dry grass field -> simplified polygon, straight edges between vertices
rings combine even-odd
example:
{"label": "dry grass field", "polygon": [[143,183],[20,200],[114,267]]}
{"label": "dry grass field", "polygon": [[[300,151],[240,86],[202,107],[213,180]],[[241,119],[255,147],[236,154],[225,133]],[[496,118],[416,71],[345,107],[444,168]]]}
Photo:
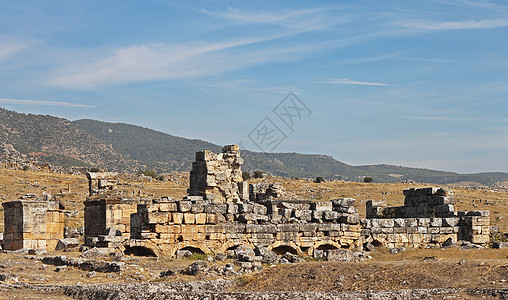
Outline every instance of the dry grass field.
{"label": "dry grass field", "polygon": [[[358,263],[323,262],[310,259],[305,263],[278,266],[274,267],[266,266],[263,272],[239,277],[234,290],[239,291],[319,291],[342,290],[419,288],[436,287],[479,288],[508,288],[508,249],[460,250],[456,248],[448,249],[411,249],[393,255],[385,248],[377,248],[370,253],[373,259]],[[170,269],[177,271],[193,262],[188,259],[178,260],[163,258],[125,256],[123,260],[126,265],[125,270],[119,273],[97,273],[93,276],[87,276],[89,272],[73,268],[63,272],[56,272],[56,266],[45,265],[35,256],[18,253],[0,253],[0,273],[10,273],[18,275],[20,282],[38,285],[51,284],[72,284],[177,281],[217,279],[213,274],[203,274],[196,276],[176,275],[159,279],[160,272]],[[17,199],[31,193],[40,196],[45,192],[54,195],[65,205],[68,216],[66,226],[79,227],[83,225],[83,204],[88,192],[88,183],[85,176],[14,170],[0,168],[0,198],[2,202]],[[365,202],[371,199],[386,200],[389,206],[402,205],[404,197],[401,191],[408,188],[430,186],[426,184],[409,184],[401,183],[387,184],[334,181],[319,183],[304,179],[288,179],[276,177],[250,180],[254,182],[279,182],[288,192],[288,198],[319,201],[345,197],[357,199],[356,205],[361,216],[365,216]],[[484,189],[453,188],[457,202],[456,210],[490,209],[491,213],[491,225],[498,226],[502,232],[508,232],[508,191]],[[170,196],[178,200],[186,194],[189,178],[187,172],[165,175],[166,181],[152,181],[132,175],[120,175],[118,188],[128,197],[142,197],[146,198]],[[0,293],[0,299],[69,299],[60,291],[30,291],[13,289],[7,294]],[[71,252],[51,251],[47,255],[79,256],[80,252],[76,250]],[[0,208],[0,232],[3,231],[3,210]],[[435,257],[434,261],[424,262],[424,257]],[[233,260],[211,263],[223,265]],[[100,259],[113,260],[109,256]]]}
{"label": "dry grass field", "polygon": [[[69,216],[66,221],[66,225],[70,227],[80,227],[83,223],[83,202],[86,198],[88,191],[88,183],[85,175],[73,175],[15,170],[0,168],[0,202],[15,200],[30,193],[40,196],[44,193],[48,193],[57,197],[65,206]],[[288,191],[290,197],[294,199],[308,199],[316,201],[328,200],[338,198],[353,198],[357,200],[355,205],[359,211],[360,216],[365,216],[365,202],[372,199],[385,200],[389,206],[395,206],[402,205],[404,200],[403,189],[416,188],[437,185],[418,183],[414,184],[400,183],[364,183],[337,181],[329,181],[321,183],[316,183],[308,179],[290,179],[268,176],[262,179],[251,179],[250,182],[278,182]],[[508,232],[508,191],[504,190],[461,188],[452,188],[457,201],[456,210],[470,210],[487,209],[491,211],[491,225],[499,227],[501,231]],[[181,199],[186,193],[190,175],[186,172],[167,174],[165,181],[149,180],[133,175],[120,175],[118,189],[128,197],[141,197],[148,198],[164,196],[170,196],[176,199]],[[0,232],[3,231],[3,211],[0,206]]]}

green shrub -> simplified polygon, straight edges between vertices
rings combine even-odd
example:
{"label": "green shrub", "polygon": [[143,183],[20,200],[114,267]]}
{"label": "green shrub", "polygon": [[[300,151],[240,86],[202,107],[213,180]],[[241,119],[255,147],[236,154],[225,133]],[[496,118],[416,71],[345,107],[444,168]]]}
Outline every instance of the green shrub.
{"label": "green shrub", "polygon": [[371,177],[364,177],[363,179],[364,183],[369,183],[374,182],[374,179]]}
{"label": "green shrub", "polygon": [[322,177],[318,176],[314,181],[316,183],[320,183],[325,182],[325,179]]}
{"label": "green shrub", "polygon": [[253,177],[256,178],[263,178],[264,176],[264,172],[260,170],[256,170],[255,172],[254,170]]}
{"label": "green shrub", "polygon": [[158,175],[155,171],[146,169],[147,170],[139,170],[137,174],[140,175],[148,176],[154,178],[155,180],[158,176]]}
{"label": "green shrub", "polygon": [[249,178],[251,177],[249,172],[247,171],[243,171],[242,173],[242,177],[244,181],[251,179]]}

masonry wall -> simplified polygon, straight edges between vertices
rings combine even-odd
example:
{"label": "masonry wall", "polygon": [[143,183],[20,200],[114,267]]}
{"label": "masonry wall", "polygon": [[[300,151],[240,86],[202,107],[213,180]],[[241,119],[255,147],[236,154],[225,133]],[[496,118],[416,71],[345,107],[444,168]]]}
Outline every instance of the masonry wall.
{"label": "masonry wall", "polygon": [[196,160],[192,165],[192,170],[190,173],[190,186],[187,193],[191,196],[200,196],[215,203],[237,202],[243,200],[248,200],[249,196],[248,184],[243,181],[241,167],[243,160],[240,156],[239,145],[230,145],[222,147],[222,153],[216,154],[208,150],[196,152]]}
{"label": "masonry wall", "polygon": [[89,246],[108,247],[116,248],[120,246],[125,240],[129,238],[131,229],[131,214],[137,213],[137,205],[140,200],[132,199],[106,198],[104,199],[88,199],[84,202],[85,208],[85,245]]}
{"label": "masonry wall", "polygon": [[54,250],[59,239],[63,238],[64,226],[64,216],[62,208],[59,202],[55,201],[39,200],[18,200],[3,203],[4,211],[4,224],[5,229],[4,238],[4,246],[6,250],[15,250],[25,248]]}
{"label": "masonry wall", "polygon": [[262,246],[275,251],[280,250],[309,255],[316,249],[329,249],[352,248],[359,245],[360,229],[357,216],[350,214],[357,212],[352,206],[354,199],[339,199],[327,202],[315,203],[308,201],[293,202],[271,201],[260,203],[237,203],[218,204],[195,197],[188,197],[182,201],[160,200],[138,205],[138,212],[133,218],[133,226],[131,234],[130,247],[140,247],[147,248],[157,255],[172,256],[179,250],[189,247],[200,250],[205,253],[224,253],[229,249],[239,245],[246,245],[251,247]]}
{"label": "masonry wall", "polygon": [[413,188],[403,191],[405,197],[404,206],[394,207],[387,207],[385,201],[373,200],[366,202],[367,219],[361,221],[362,227],[362,236],[366,242],[389,247],[407,247],[424,248],[440,246],[447,240],[452,243],[462,240],[471,242],[475,244],[483,244],[489,242],[490,226],[490,212],[486,210],[482,211],[458,212],[454,210],[455,201],[452,191],[442,188],[430,187],[417,189]]}

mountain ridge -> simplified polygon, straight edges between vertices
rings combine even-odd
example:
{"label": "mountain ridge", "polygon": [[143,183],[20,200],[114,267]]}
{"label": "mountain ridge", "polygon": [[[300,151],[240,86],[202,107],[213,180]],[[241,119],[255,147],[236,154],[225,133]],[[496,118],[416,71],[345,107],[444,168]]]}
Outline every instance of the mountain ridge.
{"label": "mountain ridge", "polygon": [[[209,150],[218,153],[222,147],[200,139],[189,139],[172,135],[141,126],[124,123],[113,123],[88,119],[70,121],[62,118],[46,115],[23,114],[0,108],[0,142],[3,146],[4,152],[9,149],[26,156],[35,155],[42,161],[59,164],[76,164],[86,167],[94,166],[120,172],[135,172],[140,169],[151,169],[159,172],[178,171],[189,171],[196,151]],[[443,184],[468,181],[488,185],[508,180],[508,173],[500,172],[488,172],[473,174],[463,174],[419,168],[396,166],[386,164],[354,166],[339,161],[331,156],[322,154],[278,153],[267,153],[242,150],[242,156],[245,160],[244,169],[249,171],[260,170],[276,175],[287,177],[313,178],[320,176],[329,179],[337,179],[360,181],[366,176],[373,177],[376,182],[398,182],[406,180],[414,180],[420,182]],[[12,145],[13,149],[4,145]]]}

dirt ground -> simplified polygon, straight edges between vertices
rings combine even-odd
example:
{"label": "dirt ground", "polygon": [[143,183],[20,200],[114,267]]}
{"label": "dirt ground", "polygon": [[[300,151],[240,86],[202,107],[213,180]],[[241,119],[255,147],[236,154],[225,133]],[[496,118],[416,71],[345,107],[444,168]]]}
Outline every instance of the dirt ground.
{"label": "dirt ground", "polygon": [[[385,249],[378,248],[371,253],[373,260],[356,263],[309,261],[300,264],[280,265],[274,267],[266,266],[263,272],[238,277],[234,291],[350,291],[370,289],[377,290],[451,287],[460,288],[508,288],[508,249],[460,250],[456,249],[410,250],[397,254],[391,254]],[[168,269],[177,270],[191,264],[193,260],[174,260],[166,258],[136,257],[128,256],[123,260],[127,267],[120,273],[97,273],[93,276],[82,270],[71,268],[64,272],[56,272],[56,266],[44,265],[34,256],[17,253],[0,253],[0,273],[18,274],[19,282],[37,285],[62,284],[76,284],[208,280],[216,278],[207,274],[196,276],[178,275],[159,279],[160,272]],[[87,195],[87,181],[85,175],[69,175],[44,172],[18,171],[0,168],[0,202],[18,199],[29,192],[40,196],[45,192],[55,195],[66,207],[67,214],[66,226],[78,228],[83,225],[83,201]],[[386,200],[389,206],[403,205],[403,189],[435,185],[398,183],[390,184],[342,182],[338,181],[315,183],[310,180],[269,177],[260,181],[280,182],[293,198],[319,201],[345,197],[355,198],[360,215],[365,217],[365,201],[372,199]],[[491,189],[453,188],[457,202],[456,210],[468,210],[487,209],[491,210],[491,224],[504,232],[508,232],[508,191]],[[188,173],[176,173],[166,177],[166,181],[149,181],[132,176],[122,177],[119,189],[130,195],[148,197],[173,196],[176,200],[185,195],[188,184]],[[9,289],[7,293],[0,282],[0,299],[69,299],[60,291],[38,291],[22,289]],[[79,256],[79,252],[50,251],[49,255]],[[0,205],[0,232],[3,232],[3,211]],[[216,263],[222,265],[230,261]],[[434,258],[425,260],[426,256]]]}

